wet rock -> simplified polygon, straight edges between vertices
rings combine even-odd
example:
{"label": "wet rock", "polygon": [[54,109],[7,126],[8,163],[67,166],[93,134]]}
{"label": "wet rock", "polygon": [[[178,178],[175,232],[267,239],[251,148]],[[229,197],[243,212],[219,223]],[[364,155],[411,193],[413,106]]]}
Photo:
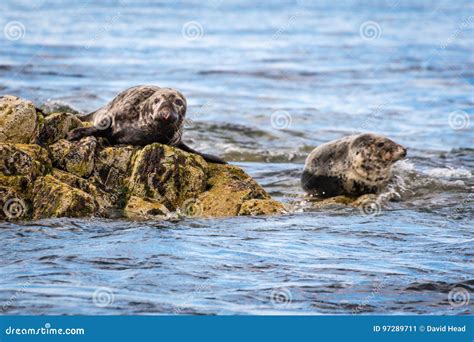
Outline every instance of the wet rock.
{"label": "wet rock", "polygon": [[92,181],[84,179],[80,177],[70,173],[57,169],[53,169],[52,176],[58,180],[72,187],[80,190],[86,193],[91,195],[94,199],[95,204],[97,212],[100,216],[109,216],[110,211],[114,209],[117,201],[114,194],[107,191],[95,185]]}
{"label": "wet rock", "polygon": [[367,194],[357,197],[352,197],[343,195],[330,198],[319,199],[317,198],[310,198],[308,199],[311,204],[311,207],[316,208],[326,208],[332,206],[338,205],[342,205],[362,208],[373,205],[371,204],[379,205],[379,201],[377,199],[377,195],[373,194]]}
{"label": "wet rock", "polygon": [[311,207],[316,208],[323,208],[336,205],[349,205],[355,201],[357,199],[354,197],[350,197],[342,195],[341,196],[337,196],[329,198],[318,198],[308,197],[308,200],[311,205]]}
{"label": "wet rock", "polygon": [[6,95],[4,96],[0,96],[0,142],[28,144],[35,143],[38,137],[38,133],[40,124],[41,116],[37,114],[35,107],[32,102],[15,97],[15,96]]}
{"label": "wet rock", "polygon": [[69,131],[79,127],[82,127],[83,125],[79,118],[75,115],[70,113],[54,113],[49,115],[44,119],[43,124],[40,130],[39,135],[39,142],[44,145],[48,145],[53,143],[61,139],[65,139]]}
{"label": "wet rock", "polygon": [[140,149],[139,147],[129,146],[120,146],[116,147],[107,147],[98,152],[95,160],[94,173],[94,181],[105,190],[113,195],[114,203],[119,207],[123,207],[127,199],[128,191],[128,183],[132,168],[135,153]]}
{"label": "wet rock", "polygon": [[49,146],[53,163],[54,166],[58,168],[69,172],[81,177],[89,177],[92,173],[94,169],[94,162],[97,145],[97,141],[95,137],[87,137],[73,142],[63,139]]}
{"label": "wet rock", "polygon": [[46,150],[37,145],[17,144],[0,144],[0,186],[11,188],[12,190],[21,194],[26,194],[30,189],[35,179],[40,176],[47,174],[51,170],[52,166]]}
{"label": "wet rock", "polygon": [[130,218],[139,218],[160,217],[164,217],[169,214],[169,210],[162,204],[158,202],[148,198],[142,198],[134,196],[131,196],[128,201],[124,209],[125,215]]}
{"label": "wet rock", "polygon": [[251,216],[266,215],[281,214],[284,210],[283,205],[279,202],[272,199],[252,199],[244,202],[240,208],[238,214],[240,216]]}
{"label": "wet rock", "polygon": [[32,218],[37,219],[55,217],[89,217],[98,214],[98,209],[95,201],[92,195],[71,186],[57,179],[51,175],[47,175],[39,178],[35,181],[33,192],[34,195],[32,200],[33,208]]}
{"label": "wet rock", "polygon": [[17,176],[19,175],[30,176],[32,180],[38,176],[46,173],[51,170],[51,162],[49,159],[48,152],[38,145],[16,144],[4,144],[0,143],[0,175],[5,176]]}
{"label": "wet rock", "polygon": [[147,146],[138,152],[134,161],[132,172],[129,183],[130,194],[136,196],[144,198],[151,198],[163,204],[170,210],[174,210],[180,206],[186,199],[195,197],[206,189],[206,176],[207,164],[201,156],[184,152],[178,149],[156,143]]}
{"label": "wet rock", "polygon": [[29,217],[29,208],[26,203],[23,199],[21,194],[17,192],[11,187],[0,186],[0,219],[5,220],[14,220],[25,219]]}
{"label": "wet rock", "polygon": [[[253,203],[248,203],[243,209],[241,213],[239,213],[244,203],[249,200],[270,200],[271,198],[261,186],[241,169],[237,167],[229,165],[210,164],[209,169],[209,177],[207,183],[207,190],[198,197],[202,204],[203,211],[201,216],[216,217],[223,217],[249,214],[250,207]],[[264,215],[283,212],[283,208],[280,203],[278,207],[276,200],[273,207],[269,201],[265,207],[262,202],[254,205],[260,208],[255,210],[255,214]]]}

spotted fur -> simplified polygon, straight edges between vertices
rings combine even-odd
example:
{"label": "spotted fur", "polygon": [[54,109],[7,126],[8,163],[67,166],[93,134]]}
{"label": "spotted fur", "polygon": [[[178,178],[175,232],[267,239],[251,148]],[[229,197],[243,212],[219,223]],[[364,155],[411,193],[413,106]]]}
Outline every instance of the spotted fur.
{"label": "spotted fur", "polygon": [[182,142],[183,127],[187,106],[186,99],[179,91],[169,88],[162,88],[155,86],[142,85],[130,88],[120,93],[109,103],[95,111],[81,118],[81,120],[93,122],[93,127],[79,128],[71,131],[68,138],[72,140],[77,140],[85,136],[103,136],[112,144],[125,144],[142,146],[156,142],[178,147],[188,152],[199,154],[207,161],[218,163],[226,163],[221,159],[214,156],[197,152]]}
{"label": "spotted fur", "polygon": [[406,156],[406,149],[400,145],[385,137],[374,134],[362,134],[342,138],[319,146],[312,151],[306,160],[301,181],[303,189],[310,194],[320,197],[331,197],[339,195],[359,195],[378,192],[381,188],[387,184],[391,177],[392,164]]}

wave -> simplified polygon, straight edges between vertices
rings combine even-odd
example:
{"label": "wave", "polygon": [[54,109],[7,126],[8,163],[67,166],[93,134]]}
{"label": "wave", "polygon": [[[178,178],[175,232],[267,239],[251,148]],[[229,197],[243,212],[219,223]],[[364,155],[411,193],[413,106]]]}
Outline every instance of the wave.
{"label": "wave", "polygon": [[83,113],[68,103],[60,100],[49,100],[44,103],[40,105],[40,109],[46,114],[48,114],[56,112],[65,112],[75,114],[83,114]]}

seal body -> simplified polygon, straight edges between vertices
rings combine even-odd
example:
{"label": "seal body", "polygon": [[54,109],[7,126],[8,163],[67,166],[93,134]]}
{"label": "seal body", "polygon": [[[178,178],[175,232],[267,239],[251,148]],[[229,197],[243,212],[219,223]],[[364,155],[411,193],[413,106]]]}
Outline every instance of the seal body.
{"label": "seal body", "polygon": [[77,140],[85,136],[103,136],[112,144],[145,145],[156,142],[178,147],[188,152],[199,154],[207,161],[219,163],[226,163],[221,159],[211,155],[199,153],[186,145],[182,142],[183,125],[186,113],[187,105],[185,97],[177,90],[169,88],[162,88],[155,86],[142,85],[130,88],[120,93],[109,103],[95,111],[81,118],[81,120],[92,122],[92,127],[79,128],[70,132],[68,138],[72,140]]}
{"label": "seal body", "polygon": [[391,177],[391,169],[393,164],[406,156],[406,149],[402,146],[385,137],[371,133],[346,137],[320,145],[311,152],[306,160],[301,181],[303,189],[310,194],[319,197],[331,197],[341,195],[359,196],[364,194],[375,193],[388,183]]}

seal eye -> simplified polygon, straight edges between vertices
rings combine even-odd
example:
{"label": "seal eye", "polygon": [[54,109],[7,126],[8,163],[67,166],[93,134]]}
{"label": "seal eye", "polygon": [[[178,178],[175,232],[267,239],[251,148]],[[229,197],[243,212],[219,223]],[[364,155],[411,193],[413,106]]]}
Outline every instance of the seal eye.
{"label": "seal eye", "polygon": [[184,104],[184,102],[180,99],[176,99],[175,102],[175,104],[179,106],[183,106]]}
{"label": "seal eye", "polygon": [[154,101],[155,104],[157,104],[162,100],[160,98],[156,98]]}
{"label": "seal eye", "polygon": [[384,142],[379,142],[377,145],[377,147],[382,148],[384,146]]}

